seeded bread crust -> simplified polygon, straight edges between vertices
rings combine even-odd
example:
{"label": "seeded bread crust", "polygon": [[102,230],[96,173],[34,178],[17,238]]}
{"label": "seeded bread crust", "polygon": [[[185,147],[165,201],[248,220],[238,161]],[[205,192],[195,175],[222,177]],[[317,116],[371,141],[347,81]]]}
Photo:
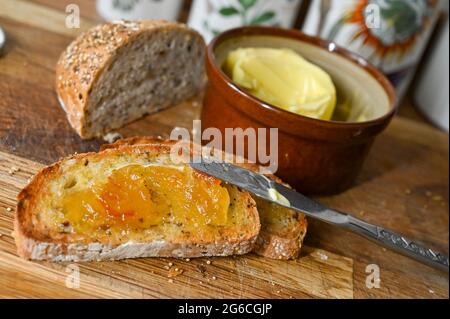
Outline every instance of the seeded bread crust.
{"label": "seeded bread crust", "polygon": [[249,193],[233,188],[229,196],[236,201],[236,214],[243,214],[239,217],[245,220],[244,224],[233,224],[213,228],[206,238],[193,233],[186,234],[182,231],[175,236],[169,238],[162,234],[153,240],[143,241],[110,242],[81,239],[78,235],[70,233],[61,233],[36,218],[37,208],[43,192],[48,192],[47,186],[49,182],[63,176],[65,167],[69,165],[86,165],[86,161],[94,162],[109,159],[126,154],[133,156],[142,156],[142,154],[156,160],[169,154],[171,148],[166,144],[161,143],[157,145],[124,146],[119,149],[110,149],[95,153],[88,153],[71,156],[43,169],[35,175],[29,184],[19,193],[14,225],[14,236],[19,256],[26,259],[41,260],[48,260],[56,262],[67,261],[81,262],[86,261],[117,260],[127,258],[158,257],[168,257],[191,258],[209,256],[224,256],[245,254],[252,250],[260,229],[259,218],[255,203]]}
{"label": "seeded bread crust", "polygon": [[[255,197],[260,217],[261,225],[261,230],[258,236],[253,252],[261,256],[272,259],[285,260],[295,259],[299,257],[305,236],[307,232],[307,221],[305,215],[292,210],[270,205]],[[137,136],[118,140],[115,143],[102,145],[101,150],[118,148],[119,149],[124,146],[139,145],[146,145],[150,144],[157,145],[161,143],[168,145],[172,145],[176,142],[162,139],[163,138]],[[258,171],[258,166],[254,164],[247,163],[243,164],[236,164],[250,170]],[[273,175],[266,175],[270,178],[279,183],[283,183],[279,178]]]}
{"label": "seeded bread crust", "polygon": [[[85,139],[101,136],[108,132],[149,113],[157,111],[195,96],[202,89],[204,82],[203,66],[205,44],[203,38],[195,31],[182,24],[163,21],[119,21],[114,23],[108,23],[94,27],[81,35],[72,42],[62,54],[56,66],[56,91],[59,102],[67,114],[68,119],[71,125],[80,136]],[[184,76],[189,77],[186,86],[180,96],[175,95],[177,87],[155,88],[156,92],[163,90],[173,90],[172,94],[168,91],[166,100],[155,105],[139,105],[140,109],[132,111],[122,119],[115,121],[109,111],[102,116],[106,124],[110,123],[112,127],[90,128],[91,121],[99,121],[91,118],[93,111],[97,106],[93,101],[92,95],[102,76],[110,71],[120,53],[142,36],[148,36],[146,43],[153,41],[160,41],[162,36],[171,37],[174,33],[185,38],[185,42],[196,47],[199,52],[194,61],[189,61],[185,64],[195,65],[196,70],[193,74]],[[126,103],[119,103],[116,108],[127,108]],[[165,57],[161,57],[152,62],[157,65]],[[139,95],[152,96],[151,92],[146,91]],[[133,89],[138,84],[130,84],[127,90]],[[159,77],[166,76],[163,74],[157,74],[153,76]],[[145,56],[156,52],[145,52]],[[168,47],[168,51],[178,49]],[[142,71],[133,69],[132,73]],[[123,115],[127,110],[121,110]],[[131,61],[125,62],[130,66]],[[149,79],[154,75],[148,74]],[[116,90],[114,94],[121,93]],[[152,40],[158,36],[158,40]],[[173,95],[174,99],[170,99]]]}

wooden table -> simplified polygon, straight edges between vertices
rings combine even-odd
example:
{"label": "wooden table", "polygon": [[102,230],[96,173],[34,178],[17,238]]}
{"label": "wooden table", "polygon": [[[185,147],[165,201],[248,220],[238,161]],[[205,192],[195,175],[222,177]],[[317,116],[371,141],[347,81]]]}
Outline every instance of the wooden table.
{"label": "wooden table", "polygon": [[[57,102],[54,91],[54,66],[62,50],[72,41],[73,37],[98,21],[98,16],[92,10],[92,1],[69,1],[81,4],[81,29],[68,29],[64,27],[64,1],[53,2],[48,0],[25,1],[19,0],[0,0],[0,25],[5,29],[8,39],[4,54],[0,59],[0,150],[42,163],[48,164],[67,154],[96,150],[103,140],[81,141],[70,128]],[[449,140],[447,135],[427,125],[398,117],[376,142],[355,187],[345,193],[331,197],[320,198],[323,202],[341,210],[348,211],[371,222],[375,222],[421,241],[437,249],[448,253],[449,228],[448,187]],[[448,275],[393,253],[342,230],[311,220],[307,238],[307,246],[316,247],[353,259],[353,290],[355,298],[448,298]],[[150,116],[119,131],[123,136],[142,135],[167,135],[174,126],[190,127],[193,119],[198,118],[201,106],[194,104],[185,104]],[[381,288],[369,290],[366,285],[366,267],[370,264],[379,265],[381,272]]]}

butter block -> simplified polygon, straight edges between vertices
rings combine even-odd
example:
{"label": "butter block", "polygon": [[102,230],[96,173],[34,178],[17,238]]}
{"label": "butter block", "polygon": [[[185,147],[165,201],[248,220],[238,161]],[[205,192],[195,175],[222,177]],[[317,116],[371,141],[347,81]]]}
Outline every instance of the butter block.
{"label": "butter block", "polygon": [[330,76],[322,69],[308,61],[291,49],[253,48],[241,48],[233,51],[228,55],[224,65],[224,70],[236,84],[258,98],[266,102],[288,111],[309,117],[324,120],[331,120],[336,106],[336,89]]}

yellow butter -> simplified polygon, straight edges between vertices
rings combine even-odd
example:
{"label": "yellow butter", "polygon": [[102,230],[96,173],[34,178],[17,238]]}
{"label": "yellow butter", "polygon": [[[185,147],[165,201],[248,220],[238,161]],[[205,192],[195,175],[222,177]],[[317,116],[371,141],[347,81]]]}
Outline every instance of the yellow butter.
{"label": "yellow butter", "polygon": [[233,51],[229,54],[225,62],[224,69],[236,84],[248,91],[253,95],[266,102],[291,112],[317,119],[328,120],[332,118],[336,104],[336,89],[330,76],[319,67],[309,62],[292,50],[288,49],[254,48],[241,48]]}
{"label": "yellow butter", "polygon": [[290,207],[290,203],[288,199],[286,198],[275,189],[273,188],[271,188],[267,190],[270,197],[273,201],[278,203],[287,207]]}

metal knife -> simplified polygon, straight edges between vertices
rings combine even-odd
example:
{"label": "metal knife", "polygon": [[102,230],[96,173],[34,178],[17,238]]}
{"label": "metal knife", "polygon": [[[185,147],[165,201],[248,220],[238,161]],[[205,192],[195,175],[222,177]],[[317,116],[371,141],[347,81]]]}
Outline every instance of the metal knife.
{"label": "metal knife", "polygon": [[228,163],[204,161],[200,163],[190,163],[191,167],[200,171],[246,190],[261,198],[291,209],[301,212],[308,216],[330,224],[336,225],[348,230],[352,231],[366,238],[404,255],[431,266],[449,272],[449,258],[444,254],[428,248],[414,240],[409,239],[392,231],[376,225],[370,224],[348,214],[334,210],[303,195],[285,186],[275,182],[263,175],[239,167]]}

